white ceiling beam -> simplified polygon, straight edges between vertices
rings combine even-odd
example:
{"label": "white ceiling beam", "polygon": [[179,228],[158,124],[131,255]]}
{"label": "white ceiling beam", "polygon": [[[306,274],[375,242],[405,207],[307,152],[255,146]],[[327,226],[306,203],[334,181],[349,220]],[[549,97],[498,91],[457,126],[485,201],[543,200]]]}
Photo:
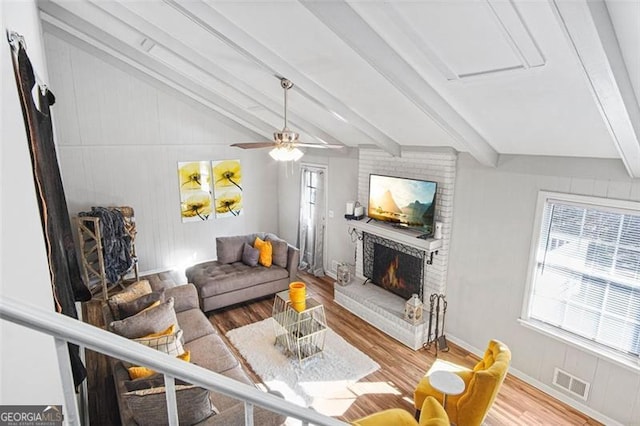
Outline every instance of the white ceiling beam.
{"label": "white ceiling beam", "polygon": [[210,115],[214,119],[223,123],[227,126],[241,132],[247,133],[252,140],[260,141],[264,139],[263,135],[247,127],[246,125],[221,114],[200,100],[195,98],[184,89],[172,86],[166,81],[157,78],[141,66],[132,64],[131,62],[107,53],[102,49],[86,41],[87,37],[79,38],[77,32],[75,35],[57,25],[50,23],[54,18],[46,14],[42,14],[42,26],[44,32],[66,42],[71,45],[89,54],[94,56],[131,76],[144,81],[159,91],[164,93],[188,105],[192,108],[204,114]]}
{"label": "white ceiling beam", "polygon": [[247,130],[270,140],[272,139],[273,126],[267,123],[228,100],[198,83],[185,79],[182,74],[161,62],[152,58],[142,50],[134,48],[89,23],[68,10],[48,1],[40,3],[41,16],[44,22],[105,53],[116,58],[174,89],[179,91],[207,107],[221,117],[240,125]]}
{"label": "white ceiling beam", "polygon": [[640,107],[634,93],[606,6],[602,0],[551,1],[552,7],[567,38],[580,63],[602,117],[610,133],[630,177],[640,178]]}
{"label": "white ceiling beam", "polygon": [[484,138],[401,56],[345,1],[324,2],[301,0],[303,5],[375,69],[455,140],[467,148],[468,152],[484,165],[495,167],[498,161],[498,154]]}
{"label": "white ceiling beam", "polygon": [[[276,102],[252,86],[244,82],[209,59],[130,10],[117,1],[108,2],[91,0],[93,4],[120,21],[152,39],[161,48],[168,51],[173,55],[177,56],[179,60],[188,63],[190,67],[197,68],[199,72],[205,73],[211,78],[230,87],[234,91],[249,99],[257,105],[277,116],[282,116],[284,107],[281,100]],[[289,109],[288,114],[288,120],[291,127],[312,137],[318,142],[328,144],[343,144],[337,138]],[[277,130],[281,127],[275,126],[272,130]]]}
{"label": "white ceiling beam", "polygon": [[294,89],[315,102],[334,115],[342,118],[359,131],[372,143],[394,156],[400,156],[401,152],[400,144],[365,119],[288,62],[249,35],[215,9],[215,2],[207,0],[206,3],[200,1],[184,2],[178,2],[174,0],[163,0],[168,4],[208,32],[219,39],[244,56],[276,76],[283,76],[295,83]]}

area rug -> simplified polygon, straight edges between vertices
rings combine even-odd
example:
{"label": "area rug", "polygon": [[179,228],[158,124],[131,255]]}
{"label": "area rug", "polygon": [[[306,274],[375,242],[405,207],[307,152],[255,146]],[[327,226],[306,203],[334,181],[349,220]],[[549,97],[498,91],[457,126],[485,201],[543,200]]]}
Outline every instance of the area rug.
{"label": "area rug", "polygon": [[286,356],[280,347],[274,345],[275,335],[273,318],[268,319],[229,331],[227,337],[269,389],[278,391],[284,395],[285,399],[298,405],[311,407],[326,415],[338,415],[354,401],[359,393],[355,384],[364,377],[381,367],[369,357],[357,349],[331,330],[327,330],[323,355],[317,355],[300,363],[297,358]]}

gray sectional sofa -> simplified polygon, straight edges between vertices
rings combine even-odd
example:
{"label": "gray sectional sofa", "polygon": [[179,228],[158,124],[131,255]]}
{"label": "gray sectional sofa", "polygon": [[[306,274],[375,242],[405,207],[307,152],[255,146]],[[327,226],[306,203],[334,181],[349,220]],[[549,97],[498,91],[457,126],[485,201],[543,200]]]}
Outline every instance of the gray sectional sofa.
{"label": "gray sectional sofa", "polygon": [[[246,384],[253,385],[251,380],[211,323],[200,308],[198,296],[196,289],[193,285],[188,284],[164,289],[164,299],[173,298],[173,306],[179,327],[182,331],[182,337],[184,341],[184,349],[190,351],[192,363]],[[223,394],[211,391],[208,397],[218,413],[197,424],[204,425],[218,425],[223,426],[244,425],[244,407],[243,402],[231,398]],[[130,406],[126,399],[127,387],[131,382],[126,366],[121,360],[112,360],[112,368],[122,425],[133,425],[137,424]],[[259,407],[254,407],[254,425],[282,425],[285,420],[284,416],[270,412]],[[106,324],[111,324],[112,316],[109,306],[105,304],[103,310]],[[160,406],[147,406],[142,409],[153,413],[157,410],[166,410],[166,405]],[[161,290],[154,285],[153,291]]]}
{"label": "gray sectional sofa", "polygon": [[[273,234],[265,233],[255,233],[238,236],[220,237],[216,238],[217,260],[198,264],[191,267],[185,271],[188,282],[193,283],[198,290],[201,308],[205,312],[264,296],[288,289],[289,283],[296,280],[299,250]],[[273,248],[273,263],[269,268],[261,265],[251,266],[243,263],[243,248],[245,243],[251,245],[255,242],[256,236],[266,241],[271,241]]]}

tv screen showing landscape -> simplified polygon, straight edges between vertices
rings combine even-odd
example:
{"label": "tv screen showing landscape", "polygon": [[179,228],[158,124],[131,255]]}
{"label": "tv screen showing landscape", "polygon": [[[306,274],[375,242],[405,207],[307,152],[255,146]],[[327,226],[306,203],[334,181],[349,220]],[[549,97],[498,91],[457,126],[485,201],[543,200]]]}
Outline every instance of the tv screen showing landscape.
{"label": "tv screen showing landscape", "polygon": [[435,208],[435,199],[437,186],[436,182],[370,174],[368,213],[369,217],[377,220],[391,222],[407,226],[423,228],[427,232],[432,232]]}

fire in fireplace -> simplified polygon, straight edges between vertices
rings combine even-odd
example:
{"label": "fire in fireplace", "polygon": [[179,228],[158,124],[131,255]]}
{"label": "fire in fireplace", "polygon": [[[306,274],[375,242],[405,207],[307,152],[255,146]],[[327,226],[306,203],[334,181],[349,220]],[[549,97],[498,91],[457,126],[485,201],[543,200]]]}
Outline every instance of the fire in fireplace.
{"label": "fire in fireplace", "polygon": [[364,275],[377,285],[405,299],[409,299],[414,293],[419,295],[422,300],[422,286],[424,275],[424,252],[409,246],[364,232],[363,245],[364,249],[363,264]]}
{"label": "fire in fireplace", "polygon": [[422,259],[401,252],[389,247],[375,243],[374,248],[373,273],[372,281],[376,284],[400,296],[405,299],[409,299],[413,293],[420,295],[422,286],[421,277]]}

